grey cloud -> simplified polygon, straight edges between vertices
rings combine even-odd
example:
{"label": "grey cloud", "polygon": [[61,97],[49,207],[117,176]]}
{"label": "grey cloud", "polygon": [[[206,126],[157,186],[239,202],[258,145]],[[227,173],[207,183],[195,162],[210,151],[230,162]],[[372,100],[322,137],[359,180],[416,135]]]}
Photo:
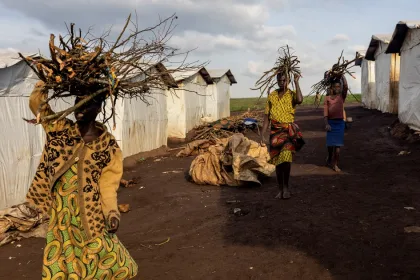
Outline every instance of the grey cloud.
{"label": "grey cloud", "polygon": [[2,0],[3,5],[10,9],[18,11],[29,17],[34,18],[42,22],[49,27],[60,30],[64,30],[64,22],[74,22],[83,29],[93,25],[98,26],[103,26],[109,24],[123,24],[129,13],[133,13],[137,10],[139,24],[143,27],[148,27],[157,21],[158,14],[165,18],[176,12],[179,17],[177,32],[190,29],[213,34],[217,33],[234,34],[238,32],[254,32],[265,20],[265,10],[264,6],[260,6],[257,1],[251,0],[245,1],[234,0],[233,5],[226,5],[220,0],[212,1],[198,0],[193,4],[183,5],[176,1],[161,0],[157,1],[143,1],[143,5],[136,5],[136,1],[119,2],[106,0],[96,3],[93,1],[83,1],[83,8],[80,7],[82,1],[58,1],[53,4],[48,0],[29,1]]}
{"label": "grey cloud", "polygon": [[30,30],[32,34],[40,37],[45,37],[48,35],[44,33],[43,32],[38,30],[39,29],[31,28],[31,30]]}

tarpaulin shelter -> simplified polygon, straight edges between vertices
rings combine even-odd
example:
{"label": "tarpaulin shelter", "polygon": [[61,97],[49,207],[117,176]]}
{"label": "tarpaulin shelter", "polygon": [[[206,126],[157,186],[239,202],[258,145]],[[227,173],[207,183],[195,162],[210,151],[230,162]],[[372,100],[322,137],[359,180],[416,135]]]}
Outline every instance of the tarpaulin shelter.
{"label": "tarpaulin shelter", "polygon": [[[25,62],[19,59],[16,53],[0,54],[0,129],[2,133],[2,139],[0,147],[0,209],[23,202],[39,162],[45,140],[45,136],[41,126],[36,126],[26,123],[22,118],[30,119],[34,117],[29,108],[29,97],[38,79],[36,75]],[[166,90],[159,90],[150,93],[150,106],[139,100],[124,100],[119,102],[117,108],[117,118],[116,130],[112,130],[113,124],[108,121],[107,126],[117,139],[123,151],[125,157],[144,151],[155,149],[167,144],[167,121]],[[71,98],[50,103],[54,111],[65,109],[72,105],[74,101]],[[153,71],[164,71],[163,65],[155,65]],[[170,85],[177,86],[172,77],[166,77]]]}
{"label": "tarpaulin shelter", "polygon": [[210,69],[208,71],[214,83],[207,86],[206,103],[206,118],[210,121],[215,121],[220,119],[225,118],[230,116],[230,106],[231,88],[232,84],[236,84],[237,82],[232,72],[228,69]]}
{"label": "tarpaulin shelter", "polygon": [[400,65],[400,56],[397,54],[388,54],[384,52],[387,50],[392,34],[387,34],[385,35],[372,35],[370,43],[365,58],[371,61],[375,61],[375,83],[377,103],[377,109],[385,113],[392,113],[397,114],[398,112],[399,87]]}
{"label": "tarpaulin shelter", "polygon": [[413,129],[420,130],[420,47],[420,21],[400,21],[396,26],[386,52],[391,55],[401,55],[401,64],[399,86],[399,98],[398,115],[401,122],[407,124]]}
{"label": "tarpaulin shelter", "polygon": [[174,139],[185,139],[188,132],[201,123],[206,114],[207,85],[213,84],[213,80],[207,70],[204,67],[197,70],[176,72],[172,74],[173,77],[177,83],[178,87],[176,91],[176,95],[172,94],[168,94],[167,98],[168,120],[168,137]]}
{"label": "tarpaulin shelter", "polygon": [[374,109],[378,108],[376,95],[375,78],[375,61],[370,61],[365,59],[366,51],[357,51],[356,54],[356,58],[359,58],[355,61],[355,65],[361,67],[361,85],[362,103],[364,107],[370,109]]}

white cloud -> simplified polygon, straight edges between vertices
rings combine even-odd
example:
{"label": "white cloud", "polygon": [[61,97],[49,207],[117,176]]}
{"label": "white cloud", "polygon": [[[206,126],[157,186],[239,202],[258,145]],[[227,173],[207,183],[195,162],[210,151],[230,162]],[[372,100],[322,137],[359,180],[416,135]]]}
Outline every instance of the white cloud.
{"label": "white cloud", "polygon": [[240,39],[219,34],[217,35],[202,33],[195,31],[186,31],[181,35],[176,35],[172,37],[171,44],[181,49],[187,50],[196,49],[195,53],[196,52],[204,54],[208,54],[215,51],[238,50],[244,47],[244,41]]}
{"label": "white cloud", "polygon": [[356,52],[366,50],[366,46],[360,45],[351,45],[350,47],[349,45],[346,51],[346,55],[353,57],[355,57],[356,53]]}
{"label": "white cloud", "polygon": [[256,80],[260,77],[262,73],[271,67],[262,61],[254,61],[250,60],[252,61],[248,61],[246,69],[242,71],[242,74]]}
{"label": "white cloud", "polygon": [[350,39],[348,35],[344,34],[336,34],[333,39],[330,40],[330,44],[339,44],[345,42],[350,41]]}
{"label": "white cloud", "polygon": [[[257,95],[248,90],[262,74],[262,72],[272,67],[277,57],[278,48],[288,44],[299,57],[303,74],[302,87],[306,92],[310,91],[310,86],[321,79],[325,70],[334,63],[342,49],[346,49],[346,55],[355,50],[356,46],[346,46],[351,42],[349,36],[339,33],[326,44],[319,42],[312,42],[308,36],[300,34],[305,31],[294,26],[295,22],[283,21],[279,24],[278,13],[297,5],[302,7],[304,0],[265,0],[261,1],[255,0],[129,0],[125,1],[107,0],[92,0],[58,1],[52,2],[48,0],[29,1],[1,0],[0,7],[0,28],[3,32],[0,41],[0,48],[12,48],[30,52],[48,49],[48,34],[66,32],[64,23],[74,22],[85,31],[90,26],[94,26],[94,33],[99,34],[108,27],[112,25],[115,32],[119,31],[128,14],[137,9],[138,20],[140,27],[145,28],[157,23],[159,15],[163,18],[176,12],[179,18],[170,43],[184,50],[197,49],[192,53],[193,58],[202,61],[211,61],[209,68],[231,68],[239,83],[234,89],[234,95]],[[356,81],[352,86],[359,87]],[[339,44],[340,50],[335,50]]]}

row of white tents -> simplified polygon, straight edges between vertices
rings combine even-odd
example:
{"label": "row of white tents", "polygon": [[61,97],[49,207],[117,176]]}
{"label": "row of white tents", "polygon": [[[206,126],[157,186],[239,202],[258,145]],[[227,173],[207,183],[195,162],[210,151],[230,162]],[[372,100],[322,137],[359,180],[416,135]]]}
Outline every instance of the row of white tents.
{"label": "row of white tents", "polygon": [[420,131],[420,21],[400,21],[396,26],[393,34],[377,35],[372,35],[368,50],[356,52],[356,56],[362,56],[356,61],[356,65],[361,66],[361,78],[362,101],[365,107],[371,109],[376,109],[386,113],[398,114],[399,120],[415,130]]}
{"label": "row of white tents", "polygon": [[[107,125],[109,130],[117,139],[125,157],[166,146],[169,138],[185,138],[188,131],[205,121],[213,121],[230,116],[230,107],[231,85],[237,83],[230,70],[209,70],[202,68],[196,71],[179,73],[175,73],[165,78],[169,86],[176,87],[175,96],[172,90],[155,90],[148,99],[149,105],[138,99],[120,100],[116,107],[116,129],[113,130],[112,120]],[[14,205],[23,201],[40,159],[45,139],[44,134],[41,127],[26,123],[22,118],[32,119],[33,117],[28,105],[29,96],[38,80],[35,74],[22,60],[16,59],[16,54],[1,54],[0,59],[0,131],[2,132],[0,150],[0,209]],[[69,107],[73,100],[56,101],[52,106],[54,110],[61,110]],[[165,66],[159,64],[154,66],[154,71],[165,71]]]}

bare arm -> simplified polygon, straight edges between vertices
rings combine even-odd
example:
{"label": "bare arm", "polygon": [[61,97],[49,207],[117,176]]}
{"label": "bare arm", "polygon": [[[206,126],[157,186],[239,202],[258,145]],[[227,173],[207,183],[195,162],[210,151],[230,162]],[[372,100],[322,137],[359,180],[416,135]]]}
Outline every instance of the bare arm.
{"label": "bare arm", "polygon": [[265,138],[264,136],[268,128],[270,122],[269,118],[270,110],[270,102],[271,101],[267,100],[264,116],[263,125],[262,129],[260,133],[261,133],[260,138],[261,136],[261,144],[264,145],[265,145]]}
{"label": "bare arm", "polygon": [[262,138],[264,136],[268,128],[269,124],[269,118],[268,114],[264,114],[264,118],[263,125],[261,133]]}
{"label": "bare arm", "polygon": [[343,100],[347,100],[346,99],[348,92],[348,84],[346,79],[344,75],[342,77],[343,86],[343,90],[342,95]]}
{"label": "bare arm", "polygon": [[300,87],[299,83],[296,83],[296,95],[295,104],[302,104],[303,102],[303,97]]}
{"label": "bare arm", "polygon": [[327,99],[329,98],[325,97],[324,100],[324,122],[325,128],[328,132],[331,129],[328,122],[328,103]]}
{"label": "bare arm", "polygon": [[294,101],[295,105],[302,104],[303,100],[303,97],[299,83],[299,78],[300,78],[298,75],[296,78],[295,76],[295,80],[294,83],[295,81],[296,92],[296,96]]}

